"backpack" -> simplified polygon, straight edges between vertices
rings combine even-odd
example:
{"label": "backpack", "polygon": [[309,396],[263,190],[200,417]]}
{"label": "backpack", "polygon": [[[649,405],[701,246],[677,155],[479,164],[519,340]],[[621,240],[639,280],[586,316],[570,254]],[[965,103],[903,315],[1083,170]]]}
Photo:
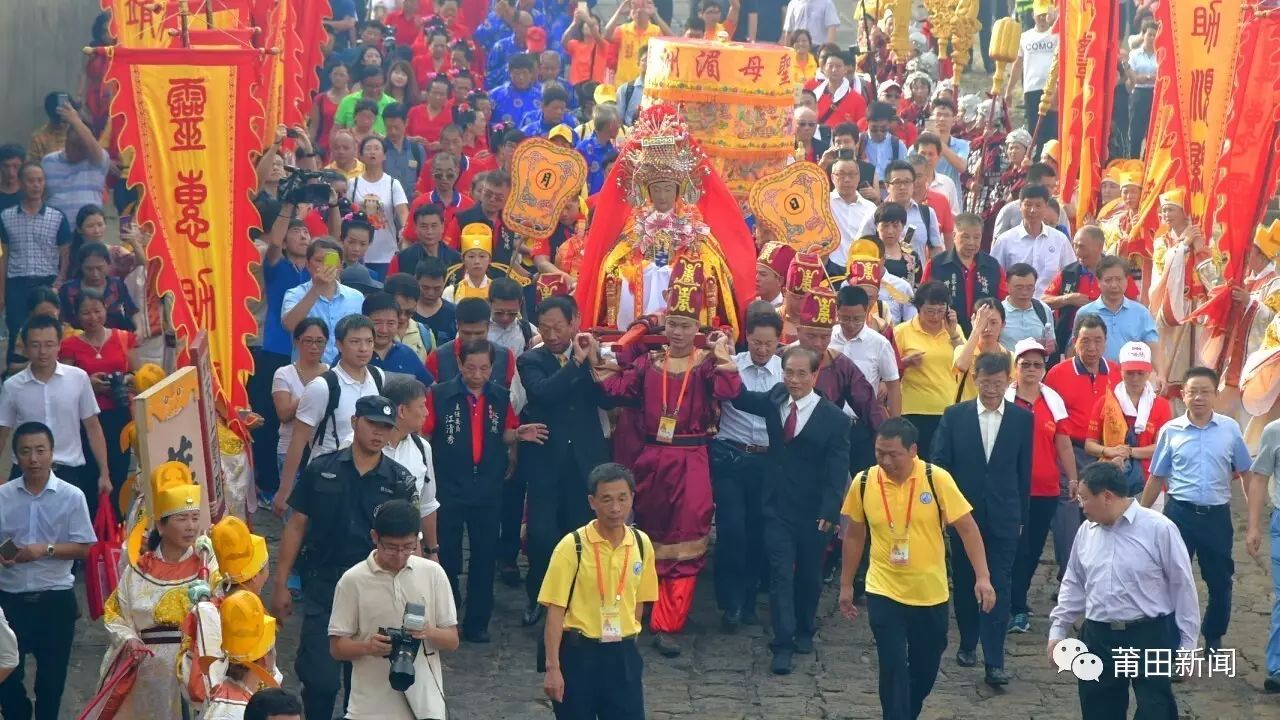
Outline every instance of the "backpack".
{"label": "backpack", "polygon": [[[321,376],[326,382],[328,393],[328,400],[325,412],[314,431],[312,444],[317,443],[327,429],[332,431],[335,445],[339,443],[334,417],[339,404],[341,391],[335,369],[331,369],[324,372]],[[365,368],[372,375],[376,389],[381,394],[384,381],[384,375],[380,369],[370,365]],[[303,459],[303,467],[306,463],[306,458]]]}

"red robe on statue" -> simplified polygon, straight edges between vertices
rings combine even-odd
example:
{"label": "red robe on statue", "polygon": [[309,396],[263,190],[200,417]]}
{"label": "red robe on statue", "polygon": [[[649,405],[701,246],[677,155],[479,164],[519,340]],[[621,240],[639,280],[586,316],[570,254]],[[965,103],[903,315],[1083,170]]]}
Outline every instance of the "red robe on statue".
{"label": "red robe on statue", "polygon": [[[607,396],[639,405],[640,422],[645,441],[632,468],[637,483],[634,511],[636,524],[652,538],[660,581],[659,598],[651,615],[651,627],[654,632],[677,633],[682,630],[691,607],[696,578],[705,563],[714,508],[706,444],[717,417],[717,402],[735,399],[742,387],[738,372],[717,370],[715,357],[710,351],[696,350],[701,358],[686,381],[685,373],[663,372],[664,353],[638,359],[634,365],[600,381]],[[664,393],[676,418],[674,442],[661,444],[656,439],[663,410]]]}

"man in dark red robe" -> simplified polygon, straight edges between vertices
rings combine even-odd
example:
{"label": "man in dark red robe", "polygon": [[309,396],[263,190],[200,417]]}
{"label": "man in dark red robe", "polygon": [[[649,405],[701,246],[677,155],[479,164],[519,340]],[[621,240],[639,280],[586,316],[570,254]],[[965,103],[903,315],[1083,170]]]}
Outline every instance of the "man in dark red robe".
{"label": "man in dark red robe", "polygon": [[664,324],[667,348],[638,359],[628,368],[597,366],[595,373],[607,396],[638,406],[644,443],[632,468],[636,478],[635,521],[652,539],[660,577],[659,598],[653,609],[650,623],[659,653],[672,658],[682,651],[673,635],[682,631],[691,607],[697,575],[704,565],[714,509],[707,446],[717,418],[717,403],[735,399],[743,386],[732,356],[731,340],[722,332],[711,333],[712,349],[695,348],[706,299],[708,277],[697,260],[681,260],[674,265]]}

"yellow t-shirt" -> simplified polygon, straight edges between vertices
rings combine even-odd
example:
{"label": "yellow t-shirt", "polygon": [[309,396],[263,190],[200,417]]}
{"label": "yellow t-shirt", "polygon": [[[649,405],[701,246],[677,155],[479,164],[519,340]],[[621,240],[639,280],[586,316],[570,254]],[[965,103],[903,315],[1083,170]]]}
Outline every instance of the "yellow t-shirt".
{"label": "yellow t-shirt", "polygon": [[[975,380],[975,373],[973,365],[979,353],[975,352],[967,373],[954,368],[954,364],[963,350],[963,345],[954,348],[953,355],[953,367],[958,383],[963,377],[963,387],[960,391],[960,402],[968,401],[977,397],[977,388]],[[1014,359],[1013,354],[1002,346],[998,349],[1008,354],[1010,359],[1010,369],[1014,367]]]}
{"label": "yellow t-shirt", "polygon": [[[945,323],[937,333],[929,334],[923,329],[918,317],[894,327],[894,337],[900,357],[905,357],[913,352],[924,351],[924,358],[920,365],[904,369],[901,376],[902,414],[938,415],[955,402],[958,379],[953,369],[954,349]],[[957,333],[963,338],[963,331],[957,329]]]}
{"label": "yellow t-shirt", "polygon": [[[869,525],[871,539],[870,560],[866,580],[866,591],[912,606],[932,606],[947,602],[949,597],[942,516],[951,524],[973,510],[948,472],[939,466],[932,466],[932,492],[926,477],[926,464],[917,458],[910,478],[902,484],[883,478],[884,502],[880,494],[882,472],[877,465],[867,471],[865,494],[857,476],[848,491],[841,512],[852,521]],[[889,553],[895,537],[906,537],[908,560],[901,566],[890,564]],[[885,511],[886,502],[897,531],[891,531]],[[905,525],[908,503],[912,504],[910,525]]]}
{"label": "yellow t-shirt", "polygon": [[636,79],[640,74],[640,69],[638,63],[638,52],[640,47],[648,42],[649,38],[661,36],[661,30],[656,24],[650,23],[643,31],[638,29],[634,22],[628,22],[617,27],[615,31],[615,40],[619,45],[618,58],[614,81],[615,86],[620,87]]}
{"label": "yellow t-shirt", "polygon": [[[655,602],[659,594],[653,545],[646,533],[628,528],[620,545],[615,548],[598,533],[593,521],[577,531],[582,543],[582,553],[578,555],[572,534],[566,535],[554,549],[538,598],[540,605],[566,607],[564,629],[578,631],[588,638],[597,639],[601,637],[601,618],[603,605],[612,604],[621,573],[625,573],[619,607],[619,624],[623,638],[639,635],[642,627],[636,616],[637,603]],[[608,602],[602,597],[598,578],[597,551],[601,562],[607,568],[603,583]],[[637,535],[643,544],[643,554],[635,544]],[[569,595],[571,585],[574,593]]]}

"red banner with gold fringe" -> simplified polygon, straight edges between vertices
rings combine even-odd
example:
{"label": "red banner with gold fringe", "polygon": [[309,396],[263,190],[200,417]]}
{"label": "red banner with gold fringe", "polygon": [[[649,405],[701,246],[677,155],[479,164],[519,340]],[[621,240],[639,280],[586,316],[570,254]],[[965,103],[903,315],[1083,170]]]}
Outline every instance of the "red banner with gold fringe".
{"label": "red banner with gold fringe", "polygon": [[133,151],[135,157],[125,181],[142,189],[136,218],[154,233],[148,249],[154,266],[158,266],[157,293],[172,296],[172,322],[179,336],[190,342],[201,329],[208,332],[210,352],[222,402],[230,409],[248,408],[244,384],[254,365],[245,341],[256,332],[256,322],[246,303],[262,295],[249,266],[259,258],[247,232],[260,221],[249,196],[257,181],[250,153],[259,146],[250,124],[263,113],[254,91],[261,51],[246,48],[202,47],[177,49],[116,47],[103,50],[112,56],[106,79],[116,84],[111,109],[121,148]]}
{"label": "red banner with gold fringe", "polygon": [[1100,3],[1093,0],[1061,0],[1059,56],[1060,178],[1060,195],[1064,202],[1073,202],[1076,207],[1075,226],[1082,226],[1094,214],[1102,170],[1107,161],[1115,85],[1117,81],[1118,45],[1115,41],[1118,32],[1119,8],[1116,3]]}
{"label": "red banner with gold fringe", "polygon": [[1245,261],[1252,245],[1255,228],[1262,220],[1268,203],[1275,194],[1280,173],[1280,55],[1280,10],[1249,6],[1244,9],[1238,53],[1220,157],[1210,199],[1210,223],[1219,251],[1226,256],[1222,285],[1212,290],[1210,298],[1192,317],[1204,317],[1212,336],[1225,334],[1233,315],[1230,287],[1242,285],[1246,272]]}
{"label": "red banner with gold fringe", "polygon": [[305,124],[310,114],[313,96],[318,90],[320,83],[319,71],[324,61],[323,47],[327,39],[323,21],[332,15],[330,0],[289,0],[293,21],[290,25],[283,59],[286,79],[284,120],[287,125]]}

